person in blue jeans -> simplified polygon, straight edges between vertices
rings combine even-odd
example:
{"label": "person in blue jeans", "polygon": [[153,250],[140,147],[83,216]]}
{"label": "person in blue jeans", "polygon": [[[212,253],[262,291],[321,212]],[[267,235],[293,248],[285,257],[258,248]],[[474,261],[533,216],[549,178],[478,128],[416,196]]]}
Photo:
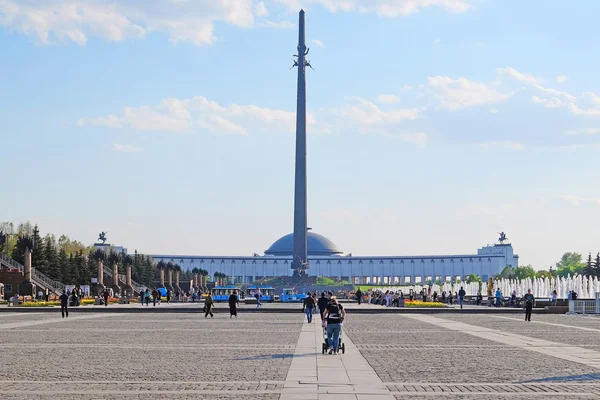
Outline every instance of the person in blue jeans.
{"label": "person in blue jeans", "polygon": [[463,309],[464,298],[466,294],[466,293],[462,285],[458,293],[459,299],[460,308]]}
{"label": "person in blue jeans", "polygon": [[346,315],[346,313],[342,305],[337,300],[336,296],[332,296],[324,314],[324,317],[326,321],[327,336],[329,344],[329,354],[338,354],[339,348],[339,339],[342,327],[342,322]]}
{"label": "person in blue jeans", "polygon": [[312,323],[313,313],[313,312],[315,308],[315,299],[312,297],[310,291],[309,293],[308,291],[307,296],[304,300],[303,305],[303,310],[306,314],[308,323]]}

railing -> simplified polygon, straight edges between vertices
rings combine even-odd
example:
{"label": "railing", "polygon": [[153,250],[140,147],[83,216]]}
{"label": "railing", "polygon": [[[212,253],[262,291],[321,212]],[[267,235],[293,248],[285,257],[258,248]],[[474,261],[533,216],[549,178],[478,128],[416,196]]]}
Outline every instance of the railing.
{"label": "railing", "polygon": [[569,314],[600,314],[600,299],[597,293],[596,300],[569,300]]}
{"label": "railing", "polygon": [[[133,280],[131,282],[132,288],[137,292],[144,291],[148,288],[144,285],[139,284]],[[110,278],[113,278],[113,274],[111,270],[109,269],[104,269],[104,273]],[[118,275],[119,279],[119,283],[120,282],[126,285],[126,277],[120,274]]]}
{"label": "railing", "polygon": [[24,270],[24,266],[13,259],[4,254],[5,253],[0,253],[0,259],[1,263],[13,268],[17,269],[21,272],[25,271]]}
{"label": "railing", "polygon": [[40,283],[48,288],[53,290],[57,293],[62,293],[65,288],[65,286],[63,283],[53,280],[42,273],[38,271],[34,268],[32,268],[32,280],[34,280],[38,283]]}

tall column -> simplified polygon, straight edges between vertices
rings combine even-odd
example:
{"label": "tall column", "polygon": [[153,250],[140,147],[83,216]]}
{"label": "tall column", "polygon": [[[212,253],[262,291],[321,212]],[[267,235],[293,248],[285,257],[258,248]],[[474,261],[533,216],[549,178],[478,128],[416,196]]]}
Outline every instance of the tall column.
{"label": "tall column", "polygon": [[179,286],[180,276],[180,272],[181,271],[177,270],[175,272],[175,286],[178,291],[181,291],[180,284]]}
{"label": "tall column", "polygon": [[120,294],[119,278],[118,263],[114,262],[112,263],[113,277],[113,285],[114,295],[117,296]]}
{"label": "tall column", "polygon": [[26,247],[25,249],[24,272],[23,270],[24,275],[24,279],[23,286],[21,294],[26,295],[33,296],[33,298],[36,298],[36,293],[37,289],[35,284],[32,283],[32,252],[30,247]]}
{"label": "tall column", "polygon": [[174,270],[170,269],[168,271],[168,289],[172,291],[173,289],[172,280],[173,282],[173,271]]}
{"label": "tall column", "polygon": [[198,287],[199,285],[199,280],[198,282],[199,275],[200,274],[196,273],[194,275],[194,288]]}
{"label": "tall column", "polygon": [[305,56],[309,53],[305,43],[305,13],[302,9],[299,14],[299,34],[297,60],[295,64],[298,68],[297,89],[296,138],[295,161],[295,186],[294,209],[293,254],[292,267],[295,274],[304,275],[305,271],[308,267],[307,248],[307,183],[306,144],[306,80],[305,73],[306,65]]}
{"label": "tall column", "polygon": [[164,288],[165,286],[165,273],[164,268],[160,268],[159,274],[160,276],[160,287]]}
{"label": "tall column", "polygon": [[131,264],[128,264],[126,268],[126,278],[127,294],[128,296],[133,297],[132,277],[132,268]]}
{"label": "tall column", "polygon": [[97,295],[100,296],[104,290],[105,289],[104,282],[104,277],[103,262],[102,258],[97,258]]}
{"label": "tall column", "polygon": [[24,270],[24,282],[26,283],[30,283],[32,278],[32,253],[30,249],[26,247],[25,251]]}

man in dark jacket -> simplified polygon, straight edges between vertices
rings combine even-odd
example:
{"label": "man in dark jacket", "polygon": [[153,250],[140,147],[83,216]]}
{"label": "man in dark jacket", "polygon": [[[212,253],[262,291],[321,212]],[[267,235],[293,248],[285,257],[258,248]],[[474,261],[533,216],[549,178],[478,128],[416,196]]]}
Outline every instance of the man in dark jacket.
{"label": "man in dark jacket", "polygon": [[63,290],[63,292],[61,296],[60,297],[61,305],[61,309],[62,317],[65,318],[65,315],[68,319],[68,304],[69,296],[67,295],[65,290]]}
{"label": "man in dark jacket", "polygon": [[326,296],[325,292],[322,292],[321,297],[318,299],[317,304],[318,307],[320,312],[321,318],[323,321],[323,316],[325,309],[326,309],[329,302],[329,300]]}
{"label": "man in dark jacket", "polygon": [[310,291],[309,293],[308,291],[307,296],[304,300],[303,305],[303,311],[306,313],[307,317],[308,323],[312,323],[313,311],[314,307],[315,309],[315,305],[313,297],[312,297]]}
{"label": "man in dark jacket", "polygon": [[235,289],[230,296],[228,300],[229,305],[230,309],[230,318],[235,316],[237,319],[237,306],[239,306],[239,301],[238,297],[237,292]]}
{"label": "man in dark jacket", "polygon": [[355,294],[357,298],[358,304],[359,306],[362,302],[362,299],[363,295],[362,291],[359,289],[358,289]]}

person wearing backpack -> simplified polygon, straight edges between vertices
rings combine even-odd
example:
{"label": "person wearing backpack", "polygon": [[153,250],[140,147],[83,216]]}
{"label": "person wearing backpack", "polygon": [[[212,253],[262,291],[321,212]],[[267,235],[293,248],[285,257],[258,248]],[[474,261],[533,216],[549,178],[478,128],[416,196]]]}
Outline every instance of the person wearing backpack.
{"label": "person wearing backpack", "polygon": [[459,299],[460,308],[463,309],[463,304],[466,293],[462,285],[458,293]]}
{"label": "person wearing backpack", "polygon": [[338,354],[339,348],[339,339],[341,331],[343,319],[345,318],[346,313],[342,305],[337,300],[336,296],[332,296],[328,305],[324,312],[324,316],[326,323],[327,336],[329,344],[329,354]]}
{"label": "person wearing backpack", "polygon": [[315,306],[315,301],[310,292],[309,293],[308,291],[307,296],[304,300],[303,305],[303,312],[305,312],[307,317],[308,323],[312,323],[313,313]]}

